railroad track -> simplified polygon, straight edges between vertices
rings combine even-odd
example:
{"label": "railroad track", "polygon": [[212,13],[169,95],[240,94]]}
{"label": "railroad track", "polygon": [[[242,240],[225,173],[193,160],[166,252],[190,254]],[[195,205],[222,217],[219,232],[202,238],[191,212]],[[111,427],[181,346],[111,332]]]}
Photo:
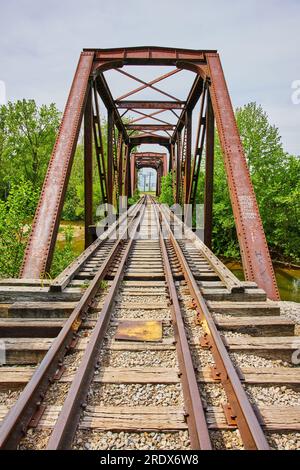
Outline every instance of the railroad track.
{"label": "railroad track", "polygon": [[49,285],[39,286],[36,280],[3,281],[0,287],[0,335],[6,343],[6,365],[0,367],[1,406],[0,448],[64,449],[68,448],[129,449],[201,449],[238,448],[253,449],[282,448],[285,441],[292,441],[295,448],[300,446],[299,369],[292,364],[292,355],[300,346],[299,337],[294,336],[295,323],[280,316],[279,304],[266,300],[265,293],[253,283],[240,281],[185,227],[182,240],[173,235],[182,229],[182,223],[167,210],[148,197],[130,209],[128,229],[136,238],[109,237],[118,230],[122,236],[128,228],[122,226],[122,219],[107,231],[56,279]]}

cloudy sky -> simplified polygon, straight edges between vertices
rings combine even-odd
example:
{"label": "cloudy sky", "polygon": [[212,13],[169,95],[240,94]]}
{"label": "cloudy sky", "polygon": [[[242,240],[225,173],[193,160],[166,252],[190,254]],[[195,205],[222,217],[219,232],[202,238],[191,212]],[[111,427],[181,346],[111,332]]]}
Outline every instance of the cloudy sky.
{"label": "cloudy sky", "polygon": [[219,49],[234,107],[252,101],[261,103],[273,123],[279,127],[286,150],[292,153],[300,154],[299,126],[300,122],[300,105],[292,102],[292,82],[300,79],[300,0],[204,0],[80,0],[0,0],[0,80],[5,83],[7,99],[34,98],[39,104],[54,102],[63,109],[69,87],[80,52],[83,47],[108,47],[150,45],[204,49]]}

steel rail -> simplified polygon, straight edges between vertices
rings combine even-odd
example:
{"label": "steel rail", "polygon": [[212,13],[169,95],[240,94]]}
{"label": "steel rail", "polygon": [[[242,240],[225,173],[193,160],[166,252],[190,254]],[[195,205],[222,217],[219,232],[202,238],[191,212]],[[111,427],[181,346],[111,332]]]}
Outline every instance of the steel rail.
{"label": "steel rail", "polygon": [[[105,276],[111,266],[116,254],[123,245],[126,228],[123,235],[118,239],[110,251],[105,261],[98,271],[73,311],[65,323],[59,334],[53,342],[51,346],[30,380],[19,397],[16,403],[7,414],[2,423],[0,430],[0,449],[15,449],[23,435],[25,434],[34,413],[41,409],[42,401],[49,386],[53,381],[54,376],[73,340],[85,316],[87,311],[99,289],[99,283]],[[135,207],[134,215],[137,216],[144,201],[144,197]],[[130,225],[134,222],[133,218]]]}
{"label": "steel rail", "polygon": [[174,236],[164,213],[159,206],[160,215],[161,214],[168,232],[169,237],[178,259],[186,282],[193,297],[203,328],[207,331],[206,336],[207,344],[213,355],[216,365],[215,371],[223,386],[227,396],[231,410],[231,415],[235,420],[241,436],[244,445],[247,450],[269,450],[269,446],[258,419],[251,405],[235,368],[232,362],[211,314],[200,291],[196,281],[190,269],[178,242]]}
{"label": "steel rail", "polygon": [[110,288],[92,334],[90,338],[82,359],[76,373],[61,411],[54,427],[47,445],[47,450],[70,449],[74,437],[90,384],[93,378],[95,369],[97,365],[96,363],[109,322],[113,305],[117,291],[123,278],[124,273],[127,261],[131,251],[134,240],[144,214],[145,206],[143,204],[143,209],[139,214],[138,218],[133,227],[133,231],[130,235],[130,239],[123,254],[112,284]]}
{"label": "steel rail", "polygon": [[155,213],[159,232],[159,239],[163,262],[165,275],[166,280],[170,297],[172,318],[176,343],[176,347],[178,358],[183,390],[184,400],[187,411],[187,422],[189,431],[189,435],[192,449],[212,450],[203,404],[201,399],[190,350],[177,294],[173,275],[165,242],[162,232],[156,204],[152,201],[154,204]]}
{"label": "steel rail", "polygon": [[192,229],[185,225],[171,210],[164,206],[165,207],[160,209],[169,215],[168,216],[173,220],[173,223],[177,223],[182,229],[182,233],[191,241],[192,241],[206,259],[216,273],[224,283],[229,292],[234,293],[242,293],[245,291],[245,287],[241,281],[220,261],[217,257],[195,234]]}
{"label": "steel rail", "polygon": [[86,249],[68,266],[54,279],[50,286],[50,291],[61,291],[70,283],[73,278],[83,266],[95,253],[109,238],[121,225],[126,219],[126,218],[132,214],[135,209],[135,206],[133,206],[116,220],[116,221],[112,226],[99,237]]}

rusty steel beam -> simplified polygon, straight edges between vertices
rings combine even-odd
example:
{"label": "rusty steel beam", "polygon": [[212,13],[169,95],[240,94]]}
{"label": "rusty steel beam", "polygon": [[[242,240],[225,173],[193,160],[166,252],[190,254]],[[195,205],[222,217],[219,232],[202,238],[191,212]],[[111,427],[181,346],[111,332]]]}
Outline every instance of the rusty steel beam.
{"label": "rusty steel beam", "polygon": [[210,95],[211,94],[207,93],[207,100],[206,123],[206,158],[205,163],[206,167],[205,174],[205,188],[204,211],[204,242],[211,250],[212,246],[212,230],[213,226],[212,222],[213,212],[213,184],[214,162],[214,115]]}
{"label": "rusty steel beam", "polygon": [[178,204],[180,200],[180,182],[181,164],[182,144],[182,134],[181,132],[177,132],[176,137],[176,161],[175,159],[176,165],[176,175],[174,183],[175,183],[175,203]]}
{"label": "rusty steel beam", "polygon": [[132,154],[142,158],[146,157],[161,158],[167,154],[160,152],[152,152],[148,151],[150,152],[135,152]]}
{"label": "rusty steel beam", "polygon": [[164,109],[168,110],[177,109],[182,109],[185,104],[185,101],[137,101],[139,100],[133,101],[125,101],[127,100],[120,101],[116,100],[115,102],[116,106],[120,109]]}
{"label": "rusty steel beam", "polygon": [[175,142],[177,134],[177,132],[181,132],[185,124],[186,114],[189,112],[193,111],[194,108],[202,93],[203,89],[203,84],[204,82],[202,77],[199,74],[195,79],[192,87],[189,94],[184,107],[179,118],[176,126],[173,133],[172,138],[172,142]]}
{"label": "rusty steel beam", "polygon": [[117,108],[114,100],[107,83],[103,74],[99,73],[95,79],[96,87],[99,94],[107,110],[112,110],[115,123],[117,129],[121,132],[123,136],[123,140],[127,143],[129,138],[124,124]]}
{"label": "rusty steel beam", "polygon": [[92,153],[93,141],[92,135],[93,129],[92,90],[90,85],[87,100],[84,115],[84,184],[85,206],[85,250],[92,242],[92,236],[89,228],[93,223],[93,151]]}
{"label": "rusty steel beam", "polygon": [[116,101],[119,101],[130,96],[139,92],[146,88],[150,88],[155,91],[169,98],[178,102],[180,102],[180,100],[173,96],[154,86],[154,83],[157,83],[181,71],[180,69],[176,69],[161,76],[160,76],[153,80],[149,82],[145,82],[145,81],[131,74],[120,69],[115,69],[115,70],[124,75],[138,82],[138,83],[142,83],[142,86],[132,90],[121,96],[117,98],[116,97]]}
{"label": "rusty steel beam", "polygon": [[83,49],[86,50],[95,52],[95,56],[96,60],[103,63],[113,61],[119,61],[127,65],[176,65],[176,61],[186,61],[195,63],[205,63],[205,54],[209,52],[216,52],[216,50],[196,50],[177,48],[171,48],[152,46],[141,46],[137,47],[104,49]]}
{"label": "rusty steel beam", "polygon": [[192,111],[190,108],[187,112],[186,119],[186,129],[187,133],[186,140],[186,146],[185,165],[184,188],[184,199],[183,203],[188,204],[189,204],[189,193],[191,178],[191,160],[192,154],[191,156],[192,150]]}
{"label": "rusty steel beam", "polygon": [[155,116],[164,112],[165,112],[164,108],[163,110],[159,110],[152,113],[148,114],[135,110],[133,110],[135,113],[140,115],[143,117],[132,119],[134,120],[129,121],[130,124],[132,124],[143,120],[147,118],[148,118],[157,122],[162,123],[168,125],[170,125],[170,123],[159,118],[153,117]]}
{"label": "rusty steel beam", "polygon": [[196,201],[197,187],[199,178],[204,141],[206,125],[206,119],[204,114],[204,106],[206,99],[206,84],[204,84],[204,88],[201,99],[199,116],[195,142],[194,157],[193,161],[192,174],[190,185],[189,194],[189,204],[192,204],[192,214],[195,209]]}
{"label": "rusty steel beam", "polygon": [[108,186],[107,199],[109,204],[113,204],[113,188],[114,184],[113,177],[113,160],[114,156],[113,147],[114,120],[114,114],[112,108],[108,109],[107,126],[107,176]]}
{"label": "rusty steel beam", "polygon": [[225,79],[218,53],[210,53],[206,55],[211,82],[210,91],[218,132],[223,153],[233,212],[235,220],[245,276],[247,280],[256,282],[258,286],[266,291],[268,298],[276,301],[280,298],[270,255],[255,195],[245,157]]}
{"label": "rusty steel beam", "polygon": [[142,136],[136,136],[130,137],[130,142],[131,148],[145,143],[162,145],[168,148],[169,148],[170,144],[170,138],[160,135],[146,134]]}
{"label": "rusty steel beam", "polygon": [[50,269],[62,209],[75,151],[88,89],[88,83],[93,64],[94,52],[82,52],[80,57],[60,127],[49,163],[42,190],[32,226],[31,232],[25,252],[20,274],[21,278],[38,278]]}
{"label": "rusty steel beam", "polygon": [[133,130],[142,131],[147,130],[156,131],[173,130],[175,126],[171,124],[129,124],[125,127],[129,130]]}

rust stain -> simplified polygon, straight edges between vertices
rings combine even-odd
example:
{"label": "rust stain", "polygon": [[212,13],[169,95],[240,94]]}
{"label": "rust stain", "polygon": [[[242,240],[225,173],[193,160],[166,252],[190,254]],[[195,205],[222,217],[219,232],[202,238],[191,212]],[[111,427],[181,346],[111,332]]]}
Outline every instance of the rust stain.
{"label": "rust stain", "polygon": [[145,341],[154,342],[161,341],[162,337],[162,321],[121,321],[117,329],[115,336],[115,340],[140,341]]}

